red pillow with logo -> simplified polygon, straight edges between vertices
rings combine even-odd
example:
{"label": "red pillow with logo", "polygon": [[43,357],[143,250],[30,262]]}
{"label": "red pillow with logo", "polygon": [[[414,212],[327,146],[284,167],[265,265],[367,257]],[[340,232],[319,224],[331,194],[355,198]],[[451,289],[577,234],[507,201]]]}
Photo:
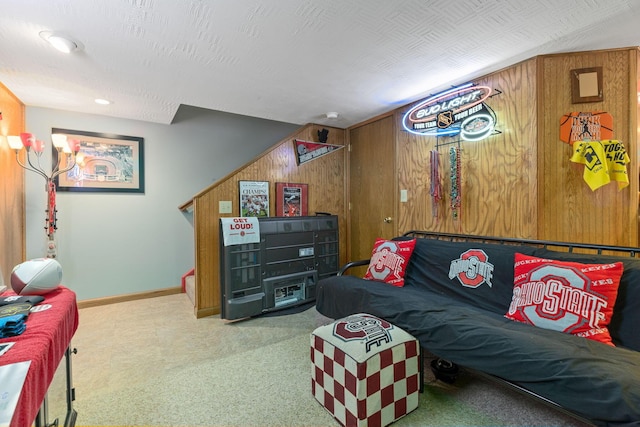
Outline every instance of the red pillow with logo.
{"label": "red pillow with logo", "polygon": [[614,346],[607,327],[611,319],[620,281],[623,271],[623,264],[619,262],[607,264],[587,264],[546,259],[515,253],[513,300],[505,316],[509,319],[526,323],[539,327],[568,333]]}
{"label": "red pillow with logo", "polygon": [[405,270],[416,244],[416,239],[406,240],[387,240],[379,238],[375,241],[372,253],[370,263],[364,279],[380,281],[399,287],[404,286],[404,280]]}

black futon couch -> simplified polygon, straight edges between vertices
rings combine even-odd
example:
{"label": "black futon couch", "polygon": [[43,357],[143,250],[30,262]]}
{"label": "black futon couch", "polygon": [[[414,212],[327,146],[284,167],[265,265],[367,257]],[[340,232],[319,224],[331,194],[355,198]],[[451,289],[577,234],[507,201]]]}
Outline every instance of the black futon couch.
{"label": "black futon couch", "polygon": [[[633,248],[626,248],[434,233],[413,231],[396,239],[417,238],[416,246],[407,266],[404,287],[395,287],[385,283],[342,274],[320,280],[317,287],[316,308],[323,315],[335,319],[358,313],[368,313],[387,320],[415,336],[429,353],[469,369],[490,375],[597,426],[640,426],[640,262]],[[624,268],[609,328],[615,347],[567,333],[540,328],[508,319],[504,317],[512,300],[514,277],[514,257],[516,252],[543,258],[597,264],[622,261]],[[471,248],[483,251],[493,268],[490,286],[466,287],[450,276],[450,264]],[[608,253],[615,249],[616,256],[600,255],[602,250]],[[583,254],[587,249],[596,251],[594,255]],[[365,260],[350,265],[367,265]]]}

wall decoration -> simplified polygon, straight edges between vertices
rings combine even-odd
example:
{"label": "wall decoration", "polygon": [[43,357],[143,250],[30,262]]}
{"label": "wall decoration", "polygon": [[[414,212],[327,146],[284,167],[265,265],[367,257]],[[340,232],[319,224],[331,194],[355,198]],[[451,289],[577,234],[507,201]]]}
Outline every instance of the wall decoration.
{"label": "wall decoration", "polygon": [[560,140],[571,145],[576,141],[593,141],[613,139],[613,118],[609,113],[601,111],[593,112],[573,112],[563,115],[560,120]]}
{"label": "wall decoration", "polygon": [[[55,177],[55,181],[58,191],[91,192],[115,192],[144,193],[144,161],[143,138],[139,137],[127,136],[52,128],[52,134],[65,134],[68,141],[77,141],[80,147],[76,159],[76,164],[67,172]],[[59,168],[64,169],[69,156],[61,156]],[[53,149],[52,161],[55,166],[58,161],[58,151]]]}
{"label": "wall decoration", "polygon": [[461,139],[468,141],[476,141],[481,140],[495,133],[496,117],[494,112],[485,102],[488,98],[503,93],[498,90],[493,94],[494,90],[486,86],[480,86],[469,83],[439,93],[420,102],[407,111],[404,116],[402,122],[404,129],[411,133],[419,135],[442,136],[453,136],[460,135]]}
{"label": "wall decoration", "polygon": [[239,181],[239,190],[240,212],[240,217],[269,217],[269,181]]}
{"label": "wall decoration", "polygon": [[629,179],[626,165],[631,161],[622,142],[617,140],[602,140],[600,141],[581,141],[574,144],[572,157],[569,160],[575,163],[584,164],[583,178],[593,192],[594,191],[612,181],[617,181],[619,191],[629,185]]}
{"label": "wall decoration", "polygon": [[602,67],[592,67],[590,68],[574,69],[570,71],[572,98],[572,103],[580,103],[601,102],[604,100],[603,93],[603,82]]}
{"label": "wall decoration", "polygon": [[294,148],[296,156],[296,159],[298,166],[309,161],[316,159],[332,152],[344,148],[344,145],[338,145],[322,143],[319,143],[294,139]]}
{"label": "wall decoration", "polygon": [[306,184],[287,183],[277,182],[276,185],[276,216],[283,217],[308,216],[308,185]]}

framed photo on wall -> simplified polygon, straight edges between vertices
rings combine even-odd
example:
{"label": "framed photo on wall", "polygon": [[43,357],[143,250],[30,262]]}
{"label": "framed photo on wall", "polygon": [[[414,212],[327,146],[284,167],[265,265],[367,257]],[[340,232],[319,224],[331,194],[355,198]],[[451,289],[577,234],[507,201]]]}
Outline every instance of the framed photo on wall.
{"label": "framed photo on wall", "polygon": [[239,195],[240,217],[269,217],[269,181],[239,181]]}
{"label": "framed photo on wall", "polygon": [[288,183],[276,182],[276,215],[285,217],[306,216],[308,215],[308,184]]}
{"label": "framed photo on wall", "polygon": [[[144,161],[143,138],[138,137],[52,128],[52,134],[63,134],[67,136],[67,141],[76,140],[80,146],[76,159],[76,163],[70,170],[55,177],[54,182],[58,191],[91,192],[117,192],[144,193]],[[59,169],[64,171],[70,164],[71,156],[61,155]],[[52,160],[54,168],[58,161],[58,151],[52,147]]]}

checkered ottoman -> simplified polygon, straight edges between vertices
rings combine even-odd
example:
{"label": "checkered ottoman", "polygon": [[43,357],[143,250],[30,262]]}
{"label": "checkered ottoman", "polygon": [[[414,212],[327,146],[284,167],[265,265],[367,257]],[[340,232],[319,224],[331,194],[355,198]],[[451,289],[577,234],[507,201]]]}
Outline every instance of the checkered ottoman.
{"label": "checkered ottoman", "polygon": [[383,320],[368,314],[356,314],[318,328],[312,333],[310,354],[311,360],[312,394],[334,417],[342,426],[386,426],[417,408],[419,391],[419,344],[416,339],[401,329]]}

